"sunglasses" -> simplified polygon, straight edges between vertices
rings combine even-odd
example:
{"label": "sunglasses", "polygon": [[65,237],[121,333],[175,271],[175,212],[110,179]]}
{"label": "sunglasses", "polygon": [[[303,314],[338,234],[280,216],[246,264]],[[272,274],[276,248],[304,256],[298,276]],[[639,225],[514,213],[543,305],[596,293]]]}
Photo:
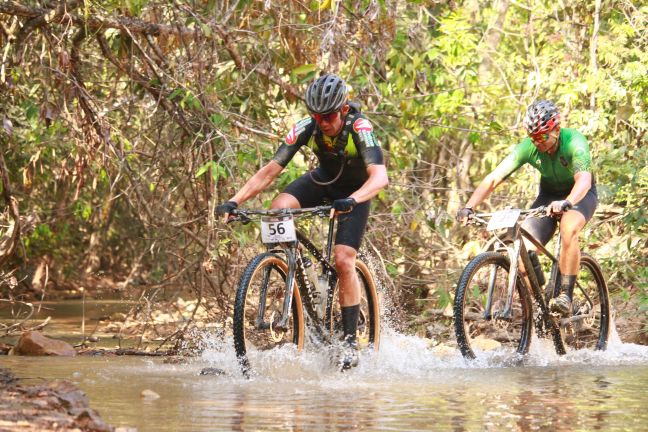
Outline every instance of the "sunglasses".
{"label": "sunglasses", "polygon": [[323,122],[327,122],[328,123],[332,122],[337,118],[339,111],[337,111],[326,114],[311,113],[311,115],[315,120],[318,124]]}
{"label": "sunglasses", "polygon": [[533,142],[536,143],[543,143],[547,141],[550,137],[551,136],[547,133],[543,133],[539,134],[533,135],[530,136]]}

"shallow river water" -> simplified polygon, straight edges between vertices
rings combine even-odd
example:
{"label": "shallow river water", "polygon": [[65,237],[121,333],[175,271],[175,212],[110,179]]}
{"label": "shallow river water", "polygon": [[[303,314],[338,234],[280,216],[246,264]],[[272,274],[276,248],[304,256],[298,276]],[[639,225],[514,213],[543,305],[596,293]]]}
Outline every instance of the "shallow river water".
{"label": "shallow river water", "polygon": [[[549,344],[534,339],[532,351],[524,365],[511,366],[500,360],[478,365],[466,363],[456,350],[438,351],[428,348],[425,340],[384,331],[379,354],[363,353],[359,367],[345,374],[337,372],[326,353],[280,349],[252,359],[256,374],[249,380],[242,377],[236,363],[231,339],[212,343],[202,356],[182,365],[163,364],[160,360],[140,357],[121,357],[33,358],[6,356],[0,357],[0,366],[7,367],[28,383],[44,379],[61,378],[76,382],[88,395],[92,405],[107,422],[115,426],[130,426],[142,431],[274,430],[280,431],[347,430],[549,431],[648,431],[648,347],[621,343],[615,335],[607,352],[578,351],[559,358]],[[200,376],[200,370],[206,367],[219,367],[227,373],[221,376]],[[141,399],[141,392],[146,389],[159,393],[160,399]]]}

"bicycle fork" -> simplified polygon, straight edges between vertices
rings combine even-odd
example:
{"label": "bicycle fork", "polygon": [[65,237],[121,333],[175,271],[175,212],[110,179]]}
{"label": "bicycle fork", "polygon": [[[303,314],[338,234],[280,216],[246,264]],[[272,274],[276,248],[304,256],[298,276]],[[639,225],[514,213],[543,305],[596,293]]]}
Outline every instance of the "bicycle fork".
{"label": "bicycle fork", "polygon": [[292,246],[283,248],[286,255],[288,264],[288,271],[286,277],[286,287],[281,316],[276,322],[266,322],[263,316],[266,308],[267,288],[271,269],[266,269],[264,275],[257,314],[255,321],[255,328],[264,330],[273,329],[287,332],[290,315],[290,309],[294,293],[296,268],[295,247]]}
{"label": "bicycle fork", "polygon": [[521,239],[518,238],[514,240],[513,248],[508,247],[506,248],[510,258],[511,267],[508,276],[507,295],[504,309],[492,312],[494,288],[497,280],[497,276],[498,266],[492,264],[489,278],[488,286],[487,303],[484,312],[484,317],[487,321],[493,318],[497,319],[508,320],[512,320],[512,305],[513,297],[518,271],[518,257],[520,252],[521,244]]}

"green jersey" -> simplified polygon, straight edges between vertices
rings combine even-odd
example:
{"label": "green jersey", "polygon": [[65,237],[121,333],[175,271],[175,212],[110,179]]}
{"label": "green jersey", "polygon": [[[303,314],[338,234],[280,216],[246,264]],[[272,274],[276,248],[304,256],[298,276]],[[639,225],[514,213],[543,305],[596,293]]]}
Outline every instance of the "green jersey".
{"label": "green jersey", "polygon": [[497,177],[503,180],[507,178],[524,164],[529,163],[541,173],[541,187],[546,190],[557,192],[566,192],[572,189],[575,183],[574,175],[579,172],[591,172],[591,160],[588,142],[584,136],[575,129],[567,128],[560,129],[558,150],[552,155],[540,152],[528,137],[518,144],[513,150],[497,167],[494,172]]}

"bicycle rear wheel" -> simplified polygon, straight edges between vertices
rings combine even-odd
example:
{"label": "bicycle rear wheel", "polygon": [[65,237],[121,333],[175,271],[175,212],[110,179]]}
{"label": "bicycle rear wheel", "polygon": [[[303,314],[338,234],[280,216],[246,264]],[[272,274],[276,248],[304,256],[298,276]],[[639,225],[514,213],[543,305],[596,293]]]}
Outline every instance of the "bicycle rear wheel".
{"label": "bicycle rear wheel", "polygon": [[599,265],[594,258],[584,252],[581,257],[580,267],[573,294],[572,311],[572,317],[561,320],[561,329],[565,344],[572,349],[587,349],[606,350],[609,333],[610,309],[609,298],[607,285],[601,269]]}
{"label": "bicycle rear wheel", "polygon": [[[356,259],[356,272],[360,286],[360,311],[358,321],[357,340],[360,349],[372,349],[378,352],[380,340],[380,306],[375,281],[369,268],[361,259]],[[332,331],[334,335],[342,338],[342,326],[339,302],[338,288],[336,285],[335,293],[332,305]]]}
{"label": "bicycle rear wheel", "polygon": [[299,290],[295,287],[289,317],[286,328],[277,328],[281,318],[286,290],[286,276],[288,272],[288,266],[285,260],[273,253],[267,252],[257,256],[249,263],[240,279],[236,295],[234,311],[233,329],[236,354],[244,368],[249,367],[247,356],[251,351],[263,351],[287,344],[295,344],[299,350],[303,347],[304,339],[304,322],[302,306]]}
{"label": "bicycle rear wheel", "polygon": [[[524,354],[528,352],[533,323],[532,314],[532,303],[528,290],[518,275],[512,301],[510,315],[504,316],[507,297],[510,261],[507,255],[497,252],[485,252],[472,259],[462,272],[457,286],[454,304],[454,327],[458,345],[463,356],[469,359],[475,359],[479,357],[487,357],[495,353],[514,354],[512,353]],[[492,290],[490,307],[488,303],[490,286]]]}

